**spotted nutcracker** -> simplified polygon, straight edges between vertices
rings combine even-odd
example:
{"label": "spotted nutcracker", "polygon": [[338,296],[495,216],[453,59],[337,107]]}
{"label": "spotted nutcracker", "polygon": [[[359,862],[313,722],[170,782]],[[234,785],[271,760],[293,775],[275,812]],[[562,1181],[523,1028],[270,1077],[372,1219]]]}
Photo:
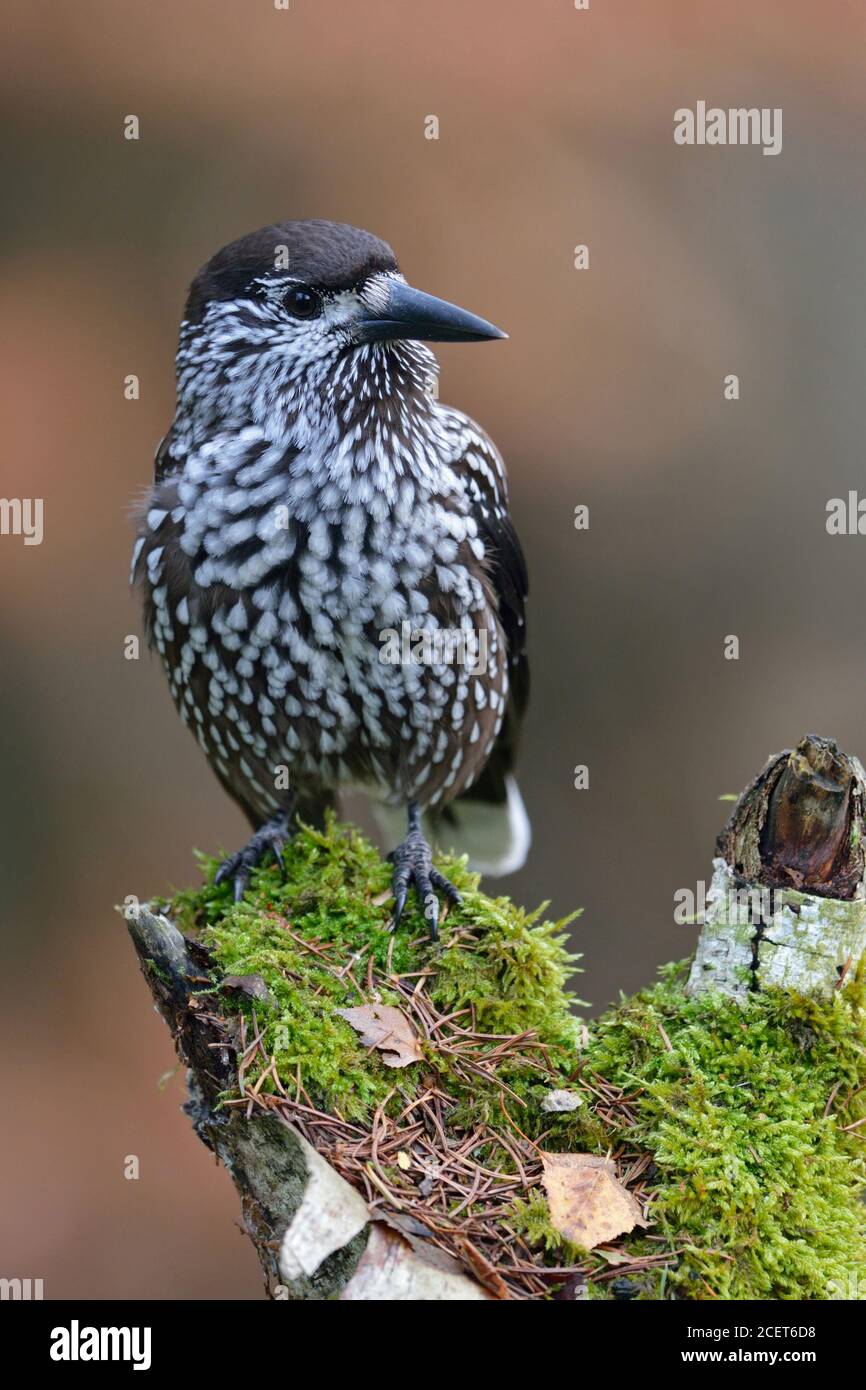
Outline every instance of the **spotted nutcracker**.
{"label": "spotted nutcracker", "polygon": [[412,884],[422,899],[432,937],[437,933],[440,893],[459,903],[457,890],[433,865],[430,840],[445,836],[483,872],[511,872],[526,859],[531,830],[511,769],[528,690],[524,619],[526,567],[509,514],[504,464],[491,440],[471,418],[437,401],[438,363],[425,342],[491,340],[507,336],[485,320],[407,285],[388,244],[349,225],[313,220],[270,225],[219,250],[193,280],[180,329],[175,420],[157,452],[154,479],[142,515],[131,570],[143,593],[148,635],[161,656],[176,704],[225,789],[247,814],[255,833],[218,871],[241,898],[252,870],[270,850],[278,859],[297,816],[317,822],[342,790],[363,789],[391,828],[394,808],[408,810],[408,834],[391,854],[396,921]]}

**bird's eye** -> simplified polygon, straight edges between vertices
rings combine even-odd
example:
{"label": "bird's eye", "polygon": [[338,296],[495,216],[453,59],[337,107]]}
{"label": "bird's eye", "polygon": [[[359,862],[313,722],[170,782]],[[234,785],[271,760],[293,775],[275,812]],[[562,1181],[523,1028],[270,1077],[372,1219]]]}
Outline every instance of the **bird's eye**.
{"label": "bird's eye", "polygon": [[318,316],[322,310],[322,304],[319,295],[310,287],[302,285],[294,285],[288,289],[283,298],[283,305],[292,316],[302,319],[308,319]]}

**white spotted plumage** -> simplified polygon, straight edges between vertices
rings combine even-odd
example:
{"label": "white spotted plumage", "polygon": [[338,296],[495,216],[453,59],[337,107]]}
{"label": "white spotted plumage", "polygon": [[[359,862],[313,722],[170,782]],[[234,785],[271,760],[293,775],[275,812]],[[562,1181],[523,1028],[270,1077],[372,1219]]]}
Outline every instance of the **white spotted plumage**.
{"label": "white spotted plumage", "polygon": [[[490,529],[507,523],[507,492],[502,460],[484,432],[465,415],[438,402],[436,358],[420,341],[358,342],[352,339],[359,310],[381,308],[400,273],[376,267],[353,285],[322,294],[322,313],[313,324],[288,320],[280,298],[292,276],[262,271],[243,294],[206,299],[182,324],[177,362],[178,402],[174,423],[158,454],[158,477],[146,502],[132,570],[142,585],[153,642],[162,656],[175,702],[226,786],[258,824],[282,804],[273,771],[287,766],[292,786],[331,790],[363,785],[383,802],[439,808],[471,787],[497,742],[509,703],[512,661],[491,571]],[[382,661],[382,634],[406,624],[431,634],[445,629],[485,638],[487,661],[477,673],[435,655],[421,662]]]}

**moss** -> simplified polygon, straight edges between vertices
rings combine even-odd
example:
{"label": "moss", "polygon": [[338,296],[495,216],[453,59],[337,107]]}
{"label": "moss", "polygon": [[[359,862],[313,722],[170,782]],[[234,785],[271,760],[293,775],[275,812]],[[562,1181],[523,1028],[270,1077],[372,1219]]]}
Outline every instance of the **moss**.
{"label": "moss", "polygon": [[[543,1044],[559,1049],[574,1045],[577,1028],[566,983],[576,960],[565,947],[564,930],[569,921],[541,922],[541,911],[530,915],[506,899],[491,899],[478,892],[478,880],[458,858],[439,862],[463,895],[457,931],[447,921],[440,946],[431,945],[418,903],[411,896],[399,929],[390,933],[389,867],[361,835],[332,821],[324,832],[303,827],[287,847],[284,879],[273,864],[257,870],[243,903],[233,905],[229,888],[212,882],[219,860],[202,856],[205,883],[202,890],[178,894],[170,908],[182,929],[198,932],[225,974],[263,976],[273,1005],[247,1001],[239,1005],[250,1016],[254,1007],[266,1050],[287,1086],[294,1087],[298,1076],[315,1104],[349,1119],[364,1120],[394,1091],[395,1073],[377,1054],[362,1047],[354,1030],[334,1011],[360,1002],[356,971],[363,979],[371,960],[376,971],[403,976],[435,969],[428,996],[443,1014],[462,1009],[480,1033],[515,1034],[534,1029]],[[499,1090],[482,1084],[467,1086],[453,1078],[452,1088],[461,1116],[484,1118],[498,1102]],[[520,1059],[504,1063],[499,1076],[522,1096],[532,1088]],[[400,1088],[408,1094],[419,1083],[412,1068],[399,1072]],[[431,1048],[429,1065],[447,1076],[449,1069]],[[399,1004],[398,994],[379,989],[382,1003]]]}
{"label": "moss", "polygon": [[[691,1001],[681,992],[682,968],[668,967],[660,983],[608,1012],[594,1027],[586,1060],[611,1083],[637,1092],[637,1124],[610,1135],[651,1152],[659,1175],[653,1194],[654,1229],[681,1258],[665,1277],[667,1290],[682,1296],[733,1299],[825,1299],[862,1283],[866,1242],[863,1204],[863,1141],[841,1127],[866,1115],[863,1093],[855,1094],[866,1081],[866,1037],[862,980],[825,1005],[781,990],[750,996],[744,1004],[720,997]],[[627,1246],[635,1255],[650,1248],[644,1238]],[[647,1284],[644,1297],[660,1296],[655,1276]]]}
{"label": "moss", "polygon": [[152,958],[148,957],[144,962],[148,970],[165,985],[170,985],[171,982],[166,973]]}
{"label": "moss", "polygon": [[[228,888],[212,883],[218,860],[203,858],[204,886],[176,896],[170,908],[182,928],[200,936],[225,974],[263,976],[271,1001],[233,997],[227,1008],[254,1016],[287,1089],[299,1080],[316,1106],[362,1124],[386,1102],[393,1112],[434,1078],[452,1099],[447,1125],[458,1135],[479,1124],[504,1126],[500,1089],[427,1046],[423,1062],[395,1072],[364,1047],[335,1009],[358,1004],[370,964],[382,977],[427,972],[427,996],[444,1015],[463,1010],[478,1034],[515,1034],[534,1029],[560,1084],[585,1088],[586,1103],[577,1111],[552,1116],[539,1109],[548,1082],[518,1054],[505,1059],[496,1071],[520,1107],[520,1129],[532,1140],[544,1134],[543,1147],[651,1157],[651,1228],[620,1243],[614,1260],[666,1256],[667,1268],[623,1266],[642,1298],[824,1299],[855,1288],[864,1260],[863,1139],[841,1127],[866,1116],[866,1041],[861,980],[822,1005],[789,993],[754,994],[744,1003],[709,997],[691,1001],[683,994],[684,967],[666,967],[658,984],[608,1011],[587,1029],[577,1021],[567,983],[576,963],[563,938],[567,921],[547,922],[505,900],[485,897],[462,860],[439,861],[465,897],[443,926],[441,947],[429,944],[422,912],[411,899],[399,930],[390,933],[389,868],[361,835],[332,822],[322,833],[303,827],[287,849],[285,878],[271,865],[257,871],[243,903],[234,906]],[[560,1265],[582,1259],[595,1285],[592,1296],[610,1296],[612,1252],[579,1253],[551,1229],[541,1188],[534,1188],[512,1205],[508,1224],[539,1250],[539,1260]],[[592,1085],[596,1075],[624,1094],[623,1104],[598,1103]],[[381,1002],[400,1003],[400,996],[379,984]],[[260,1077],[256,1062],[246,1076],[248,1083]]]}
{"label": "moss", "polygon": [[526,1237],[530,1245],[540,1249],[556,1259],[557,1264],[581,1262],[589,1253],[561,1237],[551,1224],[546,1197],[540,1188],[536,1188],[525,1198],[515,1199],[507,1224],[511,1230]]}

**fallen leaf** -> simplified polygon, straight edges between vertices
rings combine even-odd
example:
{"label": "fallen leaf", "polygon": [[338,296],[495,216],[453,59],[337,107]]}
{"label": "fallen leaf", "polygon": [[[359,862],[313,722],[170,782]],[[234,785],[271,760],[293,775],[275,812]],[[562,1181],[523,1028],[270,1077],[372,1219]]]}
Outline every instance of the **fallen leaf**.
{"label": "fallen leaf", "polygon": [[611,1160],[588,1154],[541,1152],[544,1169],[542,1181],[548,1196],[551,1224],[560,1234],[573,1243],[588,1249],[631,1231],[635,1225],[646,1225],[638,1202],[617,1179],[615,1165]]}
{"label": "fallen leaf", "polygon": [[393,1067],[403,1067],[423,1059],[418,1036],[410,1022],[400,1010],[392,1006],[373,1004],[345,1009],[337,1009],[336,1013],[345,1019],[360,1035],[362,1045],[380,1050],[385,1065]]}

